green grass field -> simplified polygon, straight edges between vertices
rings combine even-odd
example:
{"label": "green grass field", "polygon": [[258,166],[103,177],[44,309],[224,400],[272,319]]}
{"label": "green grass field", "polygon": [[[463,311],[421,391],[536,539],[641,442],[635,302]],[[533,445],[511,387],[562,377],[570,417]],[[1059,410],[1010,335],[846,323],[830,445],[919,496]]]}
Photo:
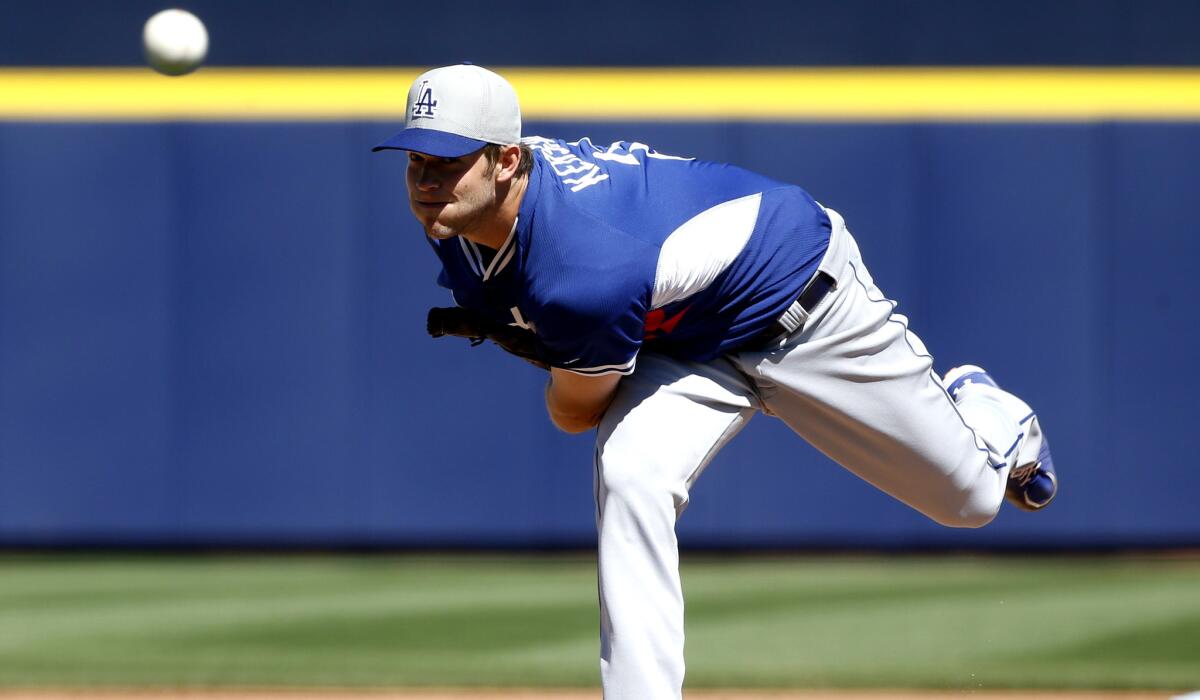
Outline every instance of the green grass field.
{"label": "green grass field", "polygon": [[[591,686],[598,682],[595,578],[592,557],[414,556],[106,557],[8,555],[0,558],[0,686],[351,686],[456,685]],[[684,581],[688,603],[689,686],[778,687],[1109,688],[1200,689],[1200,558],[1013,558],[1009,557],[775,558],[684,557]]]}

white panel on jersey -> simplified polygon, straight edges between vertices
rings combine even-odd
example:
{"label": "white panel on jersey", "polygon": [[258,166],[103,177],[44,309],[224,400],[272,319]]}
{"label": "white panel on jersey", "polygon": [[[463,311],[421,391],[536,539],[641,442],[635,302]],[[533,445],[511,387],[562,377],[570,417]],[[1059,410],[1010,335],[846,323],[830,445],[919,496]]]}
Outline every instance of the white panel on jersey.
{"label": "white panel on jersey", "polygon": [[761,192],[724,202],[698,214],[671,233],[661,247],[651,305],[654,309],[689,297],[703,290],[732,263],[746,245],[755,225],[761,201]]}

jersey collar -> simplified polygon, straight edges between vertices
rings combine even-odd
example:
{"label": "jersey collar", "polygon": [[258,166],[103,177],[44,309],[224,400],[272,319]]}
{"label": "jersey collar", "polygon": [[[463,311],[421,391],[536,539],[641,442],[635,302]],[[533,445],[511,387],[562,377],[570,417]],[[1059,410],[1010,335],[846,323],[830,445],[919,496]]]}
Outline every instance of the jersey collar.
{"label": "jersey collar", "polygon": [[491,280],[507,267],[515,255],[517,238],[516,233],[517,223],[520,219],[519,215],[504,242],[487,263],[485,264],[486,257],[477,244],[462,237],[457,237],[464,255],[473,272],[485,282]]}

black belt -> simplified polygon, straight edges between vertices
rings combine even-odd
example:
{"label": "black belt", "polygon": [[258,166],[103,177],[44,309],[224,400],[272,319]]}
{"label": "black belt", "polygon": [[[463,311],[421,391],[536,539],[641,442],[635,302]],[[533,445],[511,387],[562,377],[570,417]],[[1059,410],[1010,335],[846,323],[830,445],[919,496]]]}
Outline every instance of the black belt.
{"label": "black belt", "polygon": [[[836,279],[831,275],[823,271],[818,271],[806,285],[796,300],[806,313],[811,314],[822,300],[836,287]],[[751,348],[759,348],[784,335],[797,332],[803,328],[803,323],[800,327],[790,330],[780,320],[776,320],[769,326],[746,342],[744,347]]]}

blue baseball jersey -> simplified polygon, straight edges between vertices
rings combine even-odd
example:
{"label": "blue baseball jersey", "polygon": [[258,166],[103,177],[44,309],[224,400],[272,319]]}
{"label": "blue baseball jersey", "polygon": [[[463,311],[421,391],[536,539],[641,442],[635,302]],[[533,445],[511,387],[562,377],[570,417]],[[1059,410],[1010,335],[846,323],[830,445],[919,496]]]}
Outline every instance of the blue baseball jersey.
{"label": "blue baseball jersey", "polygon": [[631,373],[641,348],[702,362],[738,348],[781,316],[815,272],[828,245],[831,226],[824,209],[803,190],[731,165],[660,154],[641,143],[621,142],[606,146],[533,137],[524,140],[534,151],[534,162],[514,230],[495,254],[461,237],[431,242],[443,265],[438,283],[452,291],[456,304],[535,331],[551,365],[585,374]]}

